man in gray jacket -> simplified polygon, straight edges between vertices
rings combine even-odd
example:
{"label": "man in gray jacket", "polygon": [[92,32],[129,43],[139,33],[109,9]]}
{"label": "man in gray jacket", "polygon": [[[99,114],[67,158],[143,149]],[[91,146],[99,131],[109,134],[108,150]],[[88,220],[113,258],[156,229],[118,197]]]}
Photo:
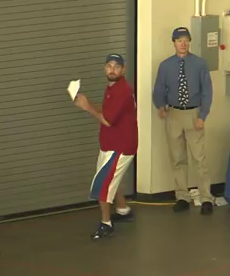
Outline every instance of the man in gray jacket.
{"label": "man in gray jacket", "polygon": [[190,151],[193,161],[197,164],[199,181],[193,185],[198,186],[202,202],[201,214],[212,214],[213,210],[212,204],[213,198],[210,192],[210,180],[208,171],[205,163],[204,134],[204,126],[206,118],[210,111],[210,107],[212,102],[212,84],[209,71],[205,61],[201,58],[189,52],[191,37],[188,29],[184,27],[180,27],[174,30],[172,38],[177,53],[165,60],[160,64],[154,90],[153,99],[155,105],[158,110],[159,117],[166,120],[166,130],[170,153],[170,157],[174,174],[176,186],[175,190],[177,202],[173,207],[175,212],[181,212],[189,209],[190,196],[188,190],[188,164],[187,151]]}

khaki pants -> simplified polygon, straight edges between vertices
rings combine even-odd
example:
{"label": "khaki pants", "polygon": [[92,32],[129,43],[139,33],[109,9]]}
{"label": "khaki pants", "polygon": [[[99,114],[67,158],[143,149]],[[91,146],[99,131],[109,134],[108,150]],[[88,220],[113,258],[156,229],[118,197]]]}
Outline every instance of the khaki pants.
{"label": "khaki pants", "polygon": [[198,179],[198,183],[194,183],[194,186],[198,186],[199,191],[201,196],[201,201],[204,202],[206,201],[213,202],[213,198],[210,192],[210,181],[209,174],[207,169],[205,160],[204,133],[204,129],[197,131],[195,128],[195,123],[198,117],[199,108],[192,109],[188,110],[180,110],[169,107],[168,114],[166,120],[166,130],[170,153],[170,157],[175,179],[176,185],[175,191],[177,200],[183,199],[189,202],[190,200],[190,195],[188,191],[188,150],[191,153],[192,159],[195,164],[197,169]]}

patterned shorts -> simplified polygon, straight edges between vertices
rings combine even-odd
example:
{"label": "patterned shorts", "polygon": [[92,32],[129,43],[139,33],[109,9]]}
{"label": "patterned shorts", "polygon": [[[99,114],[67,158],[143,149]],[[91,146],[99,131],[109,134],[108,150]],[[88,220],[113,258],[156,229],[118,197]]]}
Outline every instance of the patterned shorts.
{"label": "patterned shorts", "polygon": [[97,164],[97,171],[92,182],[90,193],[90,199],[96,199],[99,201],[104,202],[113,203],[114,198],[123,176],[127,170],[135,155],[123,155],[122,153],[118,153],[114,151],[100,151]]}

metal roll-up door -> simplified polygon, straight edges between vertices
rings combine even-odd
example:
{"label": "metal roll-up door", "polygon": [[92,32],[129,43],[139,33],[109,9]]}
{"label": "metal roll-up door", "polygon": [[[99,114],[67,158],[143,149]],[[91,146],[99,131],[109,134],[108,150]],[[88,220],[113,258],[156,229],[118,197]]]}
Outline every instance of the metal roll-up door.
{"label": "metal roll-up door", "polygon": [[[102,98],[106,83],[103,68],[105,57],[109,52],[118,52],[126,56],[130,20],[130,16],[127,16],[131,1],[126,0],[0,0],[0,93],[1,97],[0,120],[0,215],[12,214],[83,202],[88,201],[89,187],[94,174],[98,151],[98,125],[91,116],[75,107],[66,92],[66,87],[71,79],[81,78],[82,90],[94,103],[101,103]],[[131,172],[126,179],[132,187],[133,178]],[[130,67],[128,73],[131,80],[133,72]]]}

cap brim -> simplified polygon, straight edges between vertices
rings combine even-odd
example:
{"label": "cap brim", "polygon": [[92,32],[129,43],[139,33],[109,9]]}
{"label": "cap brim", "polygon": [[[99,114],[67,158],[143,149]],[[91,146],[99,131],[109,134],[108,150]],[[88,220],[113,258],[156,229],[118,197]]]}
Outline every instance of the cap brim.
{"label": "cap brim", "polygon": [[176,35],[172,38],[177,39],[178,39],[184,36],[187,37],[189,37],[191,40],[191,35],[186,32],[181,32],[181,33]]}

